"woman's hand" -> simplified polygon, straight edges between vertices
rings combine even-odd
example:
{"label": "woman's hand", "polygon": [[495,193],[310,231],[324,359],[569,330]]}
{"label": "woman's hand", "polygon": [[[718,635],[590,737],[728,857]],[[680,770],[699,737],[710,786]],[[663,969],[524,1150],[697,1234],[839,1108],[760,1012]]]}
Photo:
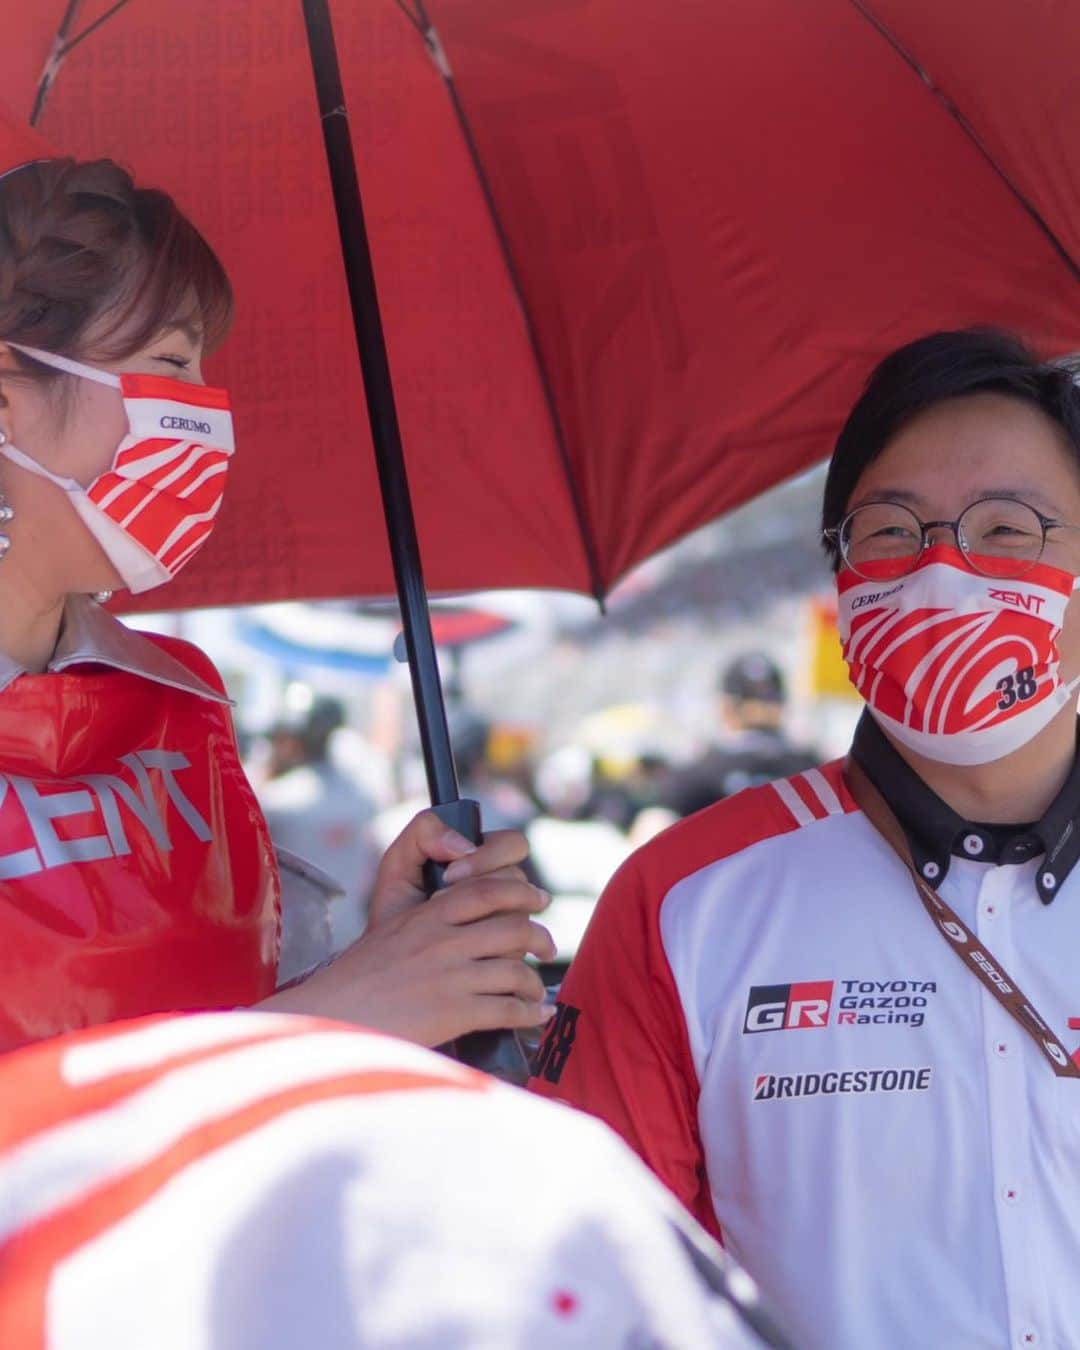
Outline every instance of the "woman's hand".
{"label": "woman's hand", "polygon": [[[431,810],[417,815],[388,849],[379,867],[366,932],[336,960],[293,987],[281,990],[260,1004],[259,1008],[312,1014],[359,1024],[430,1045],[438,1045],[469,1031],[537,1026],[550,1016],[540,976],[524,959],[528,953],[545,962],[554,958],[555,947],[548,931],[529,917],[551,903],[549,895],[528,883],[519,866],[528,853],[525,837],[516,831],[493,831],[478,848],[445,826]],[[447,864],[447,887],[428,900],[423,887],[423,865],[430,860]]]}

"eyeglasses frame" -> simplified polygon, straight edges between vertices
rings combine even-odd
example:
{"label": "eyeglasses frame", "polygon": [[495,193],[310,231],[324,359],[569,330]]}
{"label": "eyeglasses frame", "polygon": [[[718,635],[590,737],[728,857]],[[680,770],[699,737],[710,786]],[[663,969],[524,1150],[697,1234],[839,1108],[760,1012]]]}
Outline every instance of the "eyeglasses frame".
{"label": "eyeglasses frame", "polygon": [[1080,530],[1080,525],[1047,516],[1029,503],[1019,498],[990,495],[970,502],[955,520],[922,521],[912,508],[903,503],[884,499],[873,499],[863,502],[845,515],[838,526],[822,530],[822,536],[835,547],[844,565],[860,577],[865,576],[848,558],[843,533],[850,519],[864,507],[878,505],[899,507],[908,512],[920,527],[921,533],[919,549],[911,555],[911,566],[900,576],[909,575],[930,545],[929,532],[942,527],[951,531],[965,562],[975,574],[982,576],[993,576],[1001,574],[983,572],[974,563],[963,540],[960,528],[964,516],[975,507],[987,501],[1001,501],[1020,505],[1031,511],[1040,523],[1042,534],[1039,552],[1018,577],[1034,568],[1041,561],[1047,541],[1047,531],[1052,528]]}

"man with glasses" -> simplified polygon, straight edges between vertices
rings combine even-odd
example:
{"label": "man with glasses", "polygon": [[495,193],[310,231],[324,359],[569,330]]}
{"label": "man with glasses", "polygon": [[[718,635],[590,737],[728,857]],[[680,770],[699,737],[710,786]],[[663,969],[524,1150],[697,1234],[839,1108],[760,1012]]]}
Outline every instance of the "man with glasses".
{"label": "man with glasses", "polygon": [[607,888],[536,1060],[534,1088],[597,1113],[615,1127],[756,1277],[801,1347],[878,1349],[1080,1346],[1080,1051],[1080,792],[1075,692],[1080,666],[1080,393],[1072,375],[1003,333],[971,330],[931,335],[896,351],[878,366],[840,434],[824,491],[824,542],[837,574],[841,636],[852,679],[867,703],[848,760],[741,793],[677,825],[633,856]]}

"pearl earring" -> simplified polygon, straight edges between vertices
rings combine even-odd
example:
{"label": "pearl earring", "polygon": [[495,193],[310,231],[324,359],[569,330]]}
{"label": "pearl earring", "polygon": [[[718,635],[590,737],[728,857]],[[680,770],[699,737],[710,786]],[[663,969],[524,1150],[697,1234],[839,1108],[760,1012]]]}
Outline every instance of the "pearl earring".
{"label": "pearl earring", "polygon": [[[6,525],[14,519],[14,510],[7,501],[0,488],[0,526]],[[11,547],[11,538],[5,533],[0,530],[0,560],[1,562]],[[0,447],[7,442],[7,435],[0,430]]]}

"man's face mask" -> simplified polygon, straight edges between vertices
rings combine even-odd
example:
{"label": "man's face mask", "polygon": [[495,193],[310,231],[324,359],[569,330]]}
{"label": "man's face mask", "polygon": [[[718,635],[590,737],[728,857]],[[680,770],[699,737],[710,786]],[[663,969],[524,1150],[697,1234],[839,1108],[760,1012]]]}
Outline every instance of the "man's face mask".
{"label": "man's face mask", "polygon": [[55,475],[9,442],[0,446],[1,456],[62,488],[124,582],[136,594],[170,581],[195,555],[210,535],[224,495],[229,463],[235,447],[227,392],[155,375],[113,374],[40,349],[9,343],[23,353],[57,369],[120,390],[129,429],[117,448],[111,467],[85,488],[74,480]]}
{"label": "man's face mask", "polygon": [[940,545],[927,550],[914,570],[898,578],[869,580],[846,568],[838,575],[839,629],[851,680],[884,730],[898,742],[929,759],[956,765],[979,765],[1005,757],[1035,737],[1069,701],[1080,678],[1066,686],[1061,679],[1057,644],[1067,605],[1078,583],[1072,574],[1041,562],[1014,580],[981,575],[969,568],[958,548]]}

